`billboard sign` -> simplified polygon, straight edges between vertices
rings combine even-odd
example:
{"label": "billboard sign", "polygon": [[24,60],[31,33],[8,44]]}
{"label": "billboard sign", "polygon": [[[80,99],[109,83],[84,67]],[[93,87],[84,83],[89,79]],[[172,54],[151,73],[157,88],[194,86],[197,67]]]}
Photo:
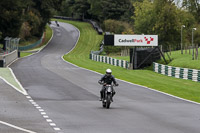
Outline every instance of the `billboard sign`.
{"label": "billboard sign", "polygon": [[158,46],[158,35],[121,35],[115,34],[114,37],[114,46]]}

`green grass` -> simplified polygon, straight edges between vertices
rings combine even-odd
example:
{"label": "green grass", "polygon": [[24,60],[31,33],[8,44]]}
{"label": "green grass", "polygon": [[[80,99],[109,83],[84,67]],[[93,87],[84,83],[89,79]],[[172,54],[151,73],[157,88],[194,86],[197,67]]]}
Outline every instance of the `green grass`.
{"label": "green grass", "polygon": [[[171,52],[171,57],[173,60],[167,65],[178,67],[186,68],[199,69],[200,71],[200,56],[199,54],[199,59],[197,60],[192,60],[192,51],[191,49],[191,54],[189,54],[189,49],[186,55],[184,50],[184,52],[182,55],[180,49],[179,51],[175,51]],[[200,50],[199,48],[199,52],[200,54]]]}
{"label": "green grass", "polygon": [[[171,56],[169,52],[168,54],[170,55],[170,58],[172,59],[171,63],[167,55],[165,53],[165,57],[168,63],[167,65],[172,66],[185,68],[198,69],[200,70],[200,48],[199,51],[199,59],[195,60],[192,60],[192,51],[191,49],[191,54],[189,54],[189,50],[188,50],[186,55],[185,50],[182,55],[180,50],[176,51],[172,51],[171,54]],[[111,57],[122,60],[130,61],[130,57],[128,56],[113,56],[115,55],[111,56]],[[156,62],[159,62],[157,63],[165,64],[165,63],[163,59],[160,60]]]}
{"label": "green grass", "polygon": [[32,53],[25,52],[21,52],[20,55],[20,57],[25,57],[31,55]]}
{"label": "green grass", "polygon": [[[200,102],[200,83],[194,82],[189,80],[177,79],[172,77],[168,77],[160,74],[158,74],[150,70],[126,70],[126,69],[114,66],[99,62],[96,62],[89,59],[89,54],[91,50],[97,50],[100,43],[103,38],[103,36],[98,35],[93,29],[91,25],[87,23],[70,21],[58,20],[60,21],[70,23],[77,27],[80,31],[81,35],[78,43],[74,50],[68,54],[64,56],[64,59],[68,61],[81,67],[83,67],[103,74],[107,68],[111,68],[113,70],[113,74],[116,78],[128,81],[137,84],[145,86],[164,92],[180,97],[194,101],[199,102]],[[120,86],[120,89],[123,89],[123,86]],[[96,82],[98,81],[93,81]]]}
{"label": "green grass", "polygon": [[0,68],[0,76],[2,77],[8,82],[20,90],[23,91],[23,90],[16,81],[11,73],[12,72],[8,69],[10,68]]}
{"label": "green grass", "polygon": [[130,62],[130,57],[128,56],[110,56],[113,58],[120,60],[125,60],[129,62]]}
{"label": "green grass", "polygon": [[[46,31],[45,38],[43,43],[37,47],[28,51],[29,52],[24,51],[20,53],[20,57],[24,57],[32,54],[31,51],[38,50],[44,47],[50,39],[53,33],[52,29],[47,25],[46,27]],[[29,43],[30,45],[30,42]]]}

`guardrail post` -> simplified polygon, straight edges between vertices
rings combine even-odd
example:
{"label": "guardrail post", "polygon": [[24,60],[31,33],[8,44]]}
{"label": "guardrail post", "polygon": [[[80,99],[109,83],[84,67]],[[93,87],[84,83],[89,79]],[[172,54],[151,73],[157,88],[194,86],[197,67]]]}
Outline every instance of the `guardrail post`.
{"label": "guardrail post", "polygon": [[182,68],[180,68],[180,78],[183,79],[184,77],[184,69]]}
{"label": "guardrail post", "polygon": [[198,80],[198,70],[193,69],[192,78],[192,80],[197,82]]}
{"label": "guardrail post", "polygon": [[188,79],[192,80],[193,72],[193,70],[192,69],[188,69]]}
{"label": "guardrail post", "polygon": [[200,82],[200,71],[198,71],[198,82]]}
{"label": "guardrail post", "polygon": [[165,75],[165,65],[161,65],[161,74]]}

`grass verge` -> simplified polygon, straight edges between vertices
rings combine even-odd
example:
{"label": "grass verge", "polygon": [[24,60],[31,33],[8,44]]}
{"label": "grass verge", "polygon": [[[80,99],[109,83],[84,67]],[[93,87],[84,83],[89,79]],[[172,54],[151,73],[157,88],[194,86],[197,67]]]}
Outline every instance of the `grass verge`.
{"label": "grass verge", "polygon": [[51,28],[47,25],[46,27],[46,31],[45,38],[42,44],[35,48],[27,51],[22,51],[20,54],[21,57],[24,57],[32,54],[32,51],[35,51],[40,49],[44,47],[48,42],[52,36],[53,32]]}
{"label": "grass verge", "polygon": [[[189,55],[189,50],[188,50],[186,55],[185,53],[185,51],[182,55],[180,50],[176,51],[172,51],[170,57],[172,59],[171,63],[167,55],[165,53],[165,57],[167,60],[167,62],[170,62],[166,65],[178,67],[185,68],[197,69],[200,70],[200,56],[199,54],[199,59],[195,60],[192,60],[192,49],[190,54]],[[130,61],[129,56],[111,56],[114,58],[122,60]],[[159,62],[158,60],[158,63],[165,64],[164,60],[162,58]],[[199,51],[198,53],[200,53],[200,48]]]}
{"label": "grass verge", "polygon": [[[17,82],[13,76],[10,70],[8,69],[10,68],[0,68],[0,77],[4,78],[5,80],[14,86],[19,90],[23,92],[23,90]],[[49,26],[47,26],[46,31],[45,38],[44,42],[40,45],[41,46],[33,50],[38,50],[45,46],[50,39],[52,35],[53,31],[52,30]],[[22,58],[23,57],[24,57],[29,55],[33,53],[29,52],[22,52],[20,53]]]}
{"label": "grass verge", "polygon": [[23,91],[23,90],[20,86],[16,81],[13,76],[10,70],[8,69],[10,68],[0,68],[0,76],[6,80],[8,82],[17,88],[21,91]]}
{"label": "grass verge", "polygon": [[[178,67],[186,68],[199,69],[200,71],[200,57],[199,59],[197,60],[192,60],[192,51],[191,49],[191,54],[189,54],[189,49],[186,55],[185,53],[185,51],[182,55],[180,49],[179,51],[175,51],[171,52],[171,57],[173,60],[167,65]],[[200,49],[198,50],[199,52],[200,53]],[[199,54],[199,58],[200,56]]]}
{"label": "grass verge", "polygon": [[[81,67],[83,67],[103,74],[107,68],[109,68],[113,70],[113,74],[116,78],[128,81],[137,84],[149,87],[150,88],[157,90],[174,95],[179,97],[198,102],[200,102],[200,83],[194,82],[189,80],[177,79],[172,77],[168,77],[163,75],[158,74],[150,70],[126,70],[126,69],[114,66],[99,62],[96,62],[89,59],[89,54],[91,50],[98,50],[98,46],[103,38],[103,36],[98,35],[93,29],[91,25],[87,23],[70,21],[61,20],[57,20],[64,22],[72,24],[80,30],[80,38],[78,43],[73,51],[68,54],[64,56],[64,59],[68,61]],[[120,86],[121,89],[123,89],[123,86]]]}

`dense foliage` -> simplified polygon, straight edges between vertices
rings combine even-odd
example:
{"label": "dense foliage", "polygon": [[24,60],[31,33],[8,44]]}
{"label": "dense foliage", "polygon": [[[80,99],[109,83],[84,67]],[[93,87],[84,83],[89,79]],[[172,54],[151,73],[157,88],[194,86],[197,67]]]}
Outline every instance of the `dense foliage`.
{"label": "dense foliage", "polygon": [[198,31],[194,31],[194,43],[200,45],[199,39],[200,15],[200,0],[24,0],[0,0],[0,33],[2,33],[2,39],[6,36],[19,37],[25,39],[34,36],[40,37],[45,28],[45,26],[50,20],[53,15],[59,15],[76,18],[83,19],[91,19],[97,21],[104,30],[105,31],[121,34],[157,34],[159,37],[159,45],[162,45],[167,48],[170,47],[176,48],[180,48],[181,33],[181,29],[182,25],[186,25],[183,29],[183,42],[184,46],[191,45],[192,28],[196,27]]}
{"label": "dense foliage", "polygon": [[20,37],[21,39],[25,39],[34,36],[36,36],[40,37],[45,29],[46,24],[50,21],[50,19],[53,15],[54,10],[58,10],[61,5],[63,0],[1,0],[0,3],[0,32],[2,32],[2,39],[7,36],[14,37]]}
{"label": "dense foliage", "polygon": [[[180,49],[181,31],[182,24],[186,26],[183,30],[183,40],[185,46],[191,45],[191,29],[195,27],[199,27],[200,21],[200,0],[182,0],[184,1],[176,0],[97,0],[65,0],[62,6],[63,7],[61,12],[58,12],[58,15],[62,15],[84,19],[92,19],[98,21],[105,31],[121,34],[121,33],[134,34],[157,34],[159,37],[159,44],[164,46],[166,48],[171,47],[176,49]],[[196,30],[194,34],[194,43],[200,45],[198,37],[200,28]],[[127,32],[127,27],[129,28],[129,32]]]}

